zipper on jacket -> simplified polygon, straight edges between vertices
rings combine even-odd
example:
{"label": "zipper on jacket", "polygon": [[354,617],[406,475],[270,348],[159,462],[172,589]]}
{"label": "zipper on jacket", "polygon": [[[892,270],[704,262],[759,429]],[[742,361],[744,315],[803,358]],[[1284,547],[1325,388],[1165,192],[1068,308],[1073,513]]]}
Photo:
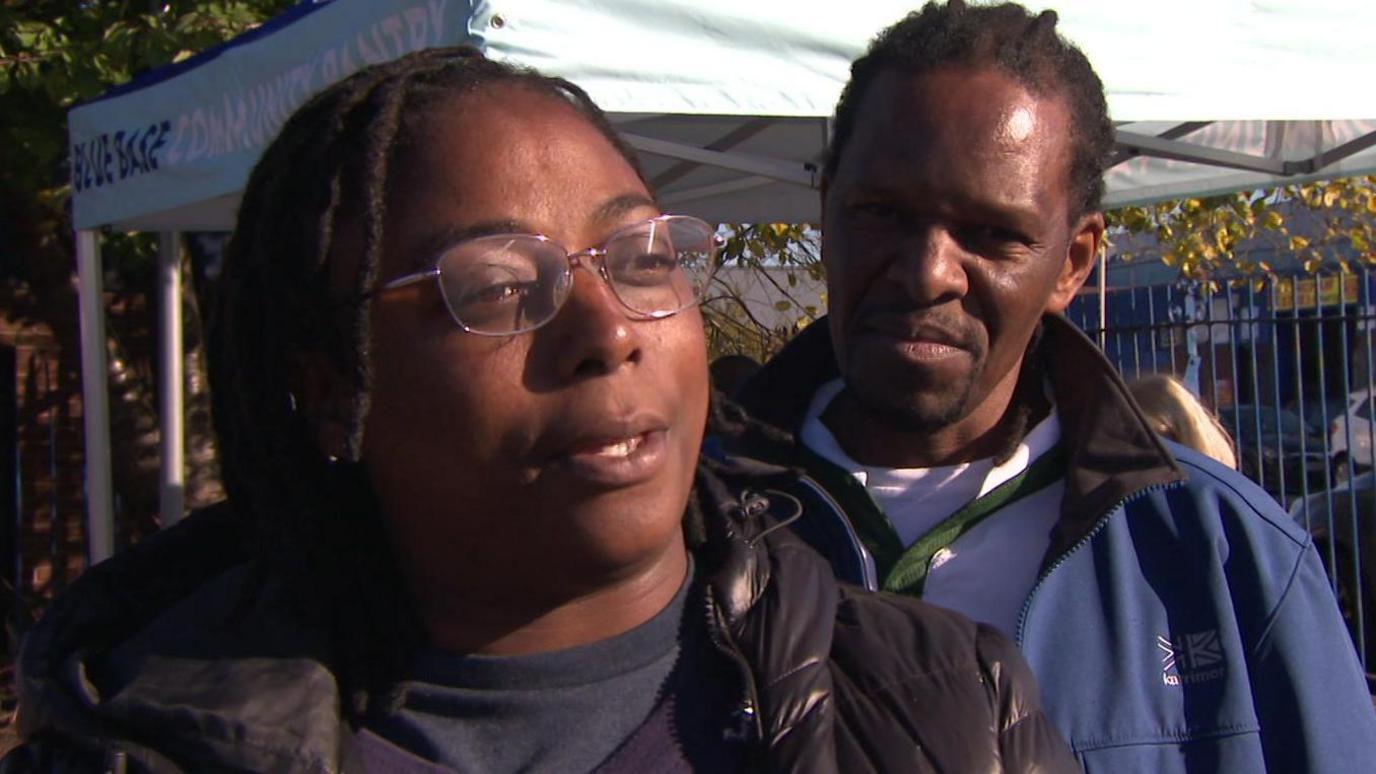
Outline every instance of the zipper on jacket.
{"label": "zipper on jacket", "polygon": [[830,508],[835,519],[840,523],[852,549],[860,558],[863,587],[869,591],[878,591],[877,571],[873,557],[860,539],[849,519],[837,501],[822,487],[807,475],[800,475],[798,481],[813,491]]}
{"label": "zipper on jacket", "polygon": [[1155,491],[1164,491],[1182,485],[1183,481],[1173,481],[1163,484],[1153,484],[1126,495],[1106,510],[1087,533],[1073,545],[1056,558],[1038,578],[1027,595],[1018,618],[1014,641],[1019,650],[1023,649],[1024,628],[1035,596],[1050,575],[1067,561],[1069,557],[1091,541],[1099,532],[1103,530],[1116,511],[1123,509],[1131,502]]}
{"label": "zipper on jacket", "polygon": [[722,624],[724,619],[714,598],[712,588],[708,584],[704,589],[707,612],[707,632],[709,638],[718,651],[731,660],[739,668],[744,686],[744,695],[736,712],[739,727],[749,727],[738,732],[745,736],[752,732],[756,740],[763,740],[764,734],[754,676],[749,663],[734,642],[723,642],[723,635],[728,641],[731,637]]}

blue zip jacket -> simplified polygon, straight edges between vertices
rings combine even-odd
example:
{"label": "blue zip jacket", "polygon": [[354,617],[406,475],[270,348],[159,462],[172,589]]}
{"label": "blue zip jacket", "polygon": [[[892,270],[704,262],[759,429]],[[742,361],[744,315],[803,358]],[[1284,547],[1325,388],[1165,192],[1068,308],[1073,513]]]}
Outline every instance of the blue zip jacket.
{"label": "blue zip jacket", "polygon": [[[1040,351],[1060,414],[1063,444],[1067,446],[1066,497],[1038,578],[1024,605],[1016,638],[1038,680],[1047,711],[1088,772],[1342,772],[1376,772],[1376,715],[1349,635],[1310,537],[1261,489],[1232,469],[1154,435],[1114,370],[1088,339],[1061,317],[1047,317]],[[852,476],[802,447],[795,437],[815,388],[836,376],[824,320],[802,334],[742,392],[741,401],[762,423],[729,410],[712,446],[723,456],[748,456],[777,467],[775,485],[804,502],[806,514],[795,530],[826,557],[842,579],[877,589],[903,549],[878,507]]]}

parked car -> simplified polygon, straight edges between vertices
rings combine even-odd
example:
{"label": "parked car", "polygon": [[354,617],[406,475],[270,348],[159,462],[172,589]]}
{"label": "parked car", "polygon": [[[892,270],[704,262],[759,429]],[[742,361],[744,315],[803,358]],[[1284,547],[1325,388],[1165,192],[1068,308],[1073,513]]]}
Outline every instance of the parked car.
{"label": "parked car", "polygon": [[1334,419],[1342,414],[1349,404],[1348,396],[1318,396],[1308,393],[1301,404],[1293,399],[1283,407],[1300,415],[1311,432],[1326,435]]}
{"label": "parked car", "polygon": [[1244,404],[1219,412],[1222,426],[1234,437],[1238,452],[1239,466],[1242,473],[1260,484],[1281,502],[1304,491],[1302,482],[1306,480],[1311,491],[1326,489],[1329,484],[1329,465],[1324,453],[1324,439],[1309,429],[1304,421],[1294,412],[1249,404]]}
{"label": "parked car", "polygon": [[1330,449],[1336,480],[1345,480],[1349,473],[1349,461],[1358,473],[1371,468],[1373,461],[1372,445],[1373,437],[1373,404],[1369,390],[1361,389],[1349,394],[1345,411],[1332,418],[1328,430]]}
{"label": "parked car", "polygon": [[1327,571],[1334,580],[1340,608],[1355,643],[1359,642],[1359,620],[1364,642],[1364,658],[1369,687],[1376,697],[1376,472],[1368,472],[1326,491],[1295,500],[1290,507],[1290,514],[1309,531]]}

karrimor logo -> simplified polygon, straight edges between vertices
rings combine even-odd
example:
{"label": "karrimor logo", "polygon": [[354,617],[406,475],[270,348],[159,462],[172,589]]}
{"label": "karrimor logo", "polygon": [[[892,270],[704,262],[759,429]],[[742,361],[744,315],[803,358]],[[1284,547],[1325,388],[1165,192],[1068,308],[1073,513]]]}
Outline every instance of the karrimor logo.
{"label": "karrimor logo", "polygon": [[1221,642],[1216,629],[1202,632],[1180,635],[1172,639],[1158,635],[1156,645],[1162,652],[1162,680],[1165,685],[1176,686],[1205,682],[1222,678],[1227,670]]}

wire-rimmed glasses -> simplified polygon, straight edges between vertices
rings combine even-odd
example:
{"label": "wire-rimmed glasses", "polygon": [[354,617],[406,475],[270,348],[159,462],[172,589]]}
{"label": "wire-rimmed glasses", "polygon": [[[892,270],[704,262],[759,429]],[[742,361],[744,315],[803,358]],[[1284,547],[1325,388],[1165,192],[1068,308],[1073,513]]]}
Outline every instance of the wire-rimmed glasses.
{"label": "wire-rimmed glasses", "polygon": [[480,335],[503,336],[531,331],[552,320],[569,296],[574,265],[586,259],[587,268],[602,277],[618,300],[637,319],[657,319],[670,316],[700,302],[714,272],[720,242],[712,226],[691,216],[664,215],[622,227],[599,246],[572,253],[544,235],[514,233],[482,236],[452,244],[439,255],[430,269],[392,279],[379,289],[384,291],[435,278],[452,319],[465,331]]}

